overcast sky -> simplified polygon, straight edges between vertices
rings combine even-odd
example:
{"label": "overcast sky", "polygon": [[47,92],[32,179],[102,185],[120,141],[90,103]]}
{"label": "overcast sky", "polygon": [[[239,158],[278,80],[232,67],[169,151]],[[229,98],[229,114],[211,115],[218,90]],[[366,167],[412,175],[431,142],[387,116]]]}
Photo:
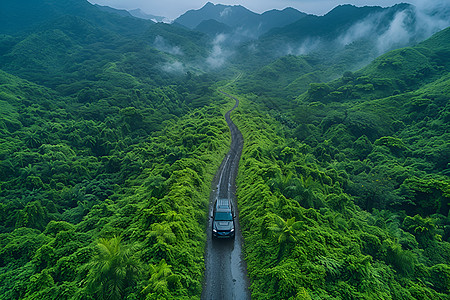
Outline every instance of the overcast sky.
{"label": "overcast sky", "polygon": [[[288,7],[292,7],[307,13],[319,15],[323,15],[338,5],[343,4],[353,4],[357,6],[374,5],[383,7],[390,6],[403,2],[415,4],[417,2],[423,2],[426,0],[334,0],[230,0],[216,1],[212,0],[211,2],[216,4],[237,5],[241,5],[255,12],[260,13],[273,9],[282,9]],[[90,3],[108,6],[120,9],[126,9],[128,10],[138,8],[149,14],[166,17],[172,19],[176,18],[188,10],[193,9],[199,9],[209,1],[205,0],[88,0]]]}

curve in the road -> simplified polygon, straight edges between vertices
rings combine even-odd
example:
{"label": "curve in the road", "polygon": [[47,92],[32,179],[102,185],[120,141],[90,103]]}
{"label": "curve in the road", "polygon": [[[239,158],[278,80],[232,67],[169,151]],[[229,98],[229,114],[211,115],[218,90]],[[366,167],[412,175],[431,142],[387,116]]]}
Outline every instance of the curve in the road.
{"label": "curve in the road", "polygon": [[[247,275],[247,271],[246,264],[243,258],[242,249],[242,236],[239,224],[239,214],[235,208],[236,213],[235,226],[235,239],[225,240],[213,240],[211,232],[212,220],[209,221],[207,236],[207,243],[205,257],[205,278],[201,300],[245,300],[250,299],[249,282]],[[235,100],[236,102],[235,106],[224,115],[231,132],[231,143],[230,150],[224,159],[215,178],[216,185],[211,194],[210,201],[210,215],[212,215],[212,209],[214,202],[218,197],[231,199],[237,209],[235,192],[236,188],[235,181],[237,174],[239,162],[243,147],[243,138],[241,133],[237,127],[231,120],[230,115],[232,111],[238,107],[239,103],[238,99],[224,92],[220,91],[223,94]]]}

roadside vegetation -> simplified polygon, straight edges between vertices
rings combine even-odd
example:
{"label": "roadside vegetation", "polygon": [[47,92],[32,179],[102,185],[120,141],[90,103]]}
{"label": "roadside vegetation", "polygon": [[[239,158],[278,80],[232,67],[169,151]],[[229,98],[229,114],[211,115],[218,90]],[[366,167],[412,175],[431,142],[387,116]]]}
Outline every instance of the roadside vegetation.
{"label": "roadside vegetation", "polygon": [[[238,179],[238,197],[241,222],[246,243],[245,248],[253,297],[257,299],[448,299],[450,272],[448,262],[450,258],[450,181],[448,175],[450,138],[448,130],[450,110],[449,104],[450,84],[448,58],[442,56],[449,51],[448,38],[450,31],[446,30],[415,48],[406,48],[386,54],[364,69],[355,73],[348,72],[341,78],[328,84],[314,84],[292,104],[274,99],[268,104],[265,95],[240,94],[241,106],[233,118],[244,135],[245,144]],[[282,108],[269,105],[282,102],[287,104]],[[421,57],[415,63],[409,55]],[[428,45],[440,45],[438,50]]]}
{"label": "roadside vegetation", "polygon": [[[50,90],[2,73],[1,78],[2,108],[1,136],[0,247],[0,294],[2,299],[70,299],[75,296],[84,299],[129,299],[191,298],[200,294],[204,268],[203,253],[205,244],[207,208],[212,177],[229,147],[229,130],[223,118],[224,110],[232,104],[219,95],[215,105],[192,110],[180,100],[181,96],[170,88],[128,91],[128,95],[112,94],[109,98],[93,103],[85,104],[58,95]],[[130,101],[125,108],[118,101],[124,97]],[[177,110],[181,110],[180,116],[172,115]]]}

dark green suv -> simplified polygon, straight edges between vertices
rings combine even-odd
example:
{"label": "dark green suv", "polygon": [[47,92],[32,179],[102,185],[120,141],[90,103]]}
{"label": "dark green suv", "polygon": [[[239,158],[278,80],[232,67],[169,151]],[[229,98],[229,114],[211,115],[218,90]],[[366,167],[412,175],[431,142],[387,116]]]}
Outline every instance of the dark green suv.
{"label": "dark green suv", "polygon": [[216,200],[214,207],[212,219],[213,219],[212,226],[212,238],[235,238],[235,225],[234,220],[235,216],[232,208],[231,201],[228,199],[220,198]]}

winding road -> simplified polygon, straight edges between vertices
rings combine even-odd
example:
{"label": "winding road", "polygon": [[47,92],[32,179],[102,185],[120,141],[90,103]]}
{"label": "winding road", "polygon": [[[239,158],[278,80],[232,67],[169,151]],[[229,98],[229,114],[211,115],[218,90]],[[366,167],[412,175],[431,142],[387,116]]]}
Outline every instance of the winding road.
{"label": "winding road", "polygon": [[[209,221],[207,231],[207,243],[205,257],[205,278],[201,300],[245,300],[250,299],[249,282],[247,275],[247,271],[246,264],[243,258],[242,249],[242,236],[239,224],[239,217],[237,209],[235,209],[236,216],[235,223],[235,239],[223,240],[212,240],[212,220]],[[235,124],[231,121],[230,116],[231,112],[238,107],[239,103],[238,99],[224,92],[220,91],[223,94],[235,100],[236,102],[235,106],[225,114],[226,121],[230,129],[232,141],[231,142],[230,150],[224,159],[215,177],[213,185],[214,187],[210,196],[209,215],[211,216],[214,203],[217,198],[230,198],[235,208],[237,208],[235,193],[236,189],[235,181],[238,169],[238,165],[243,147],[243,138],[241,133]]]}

